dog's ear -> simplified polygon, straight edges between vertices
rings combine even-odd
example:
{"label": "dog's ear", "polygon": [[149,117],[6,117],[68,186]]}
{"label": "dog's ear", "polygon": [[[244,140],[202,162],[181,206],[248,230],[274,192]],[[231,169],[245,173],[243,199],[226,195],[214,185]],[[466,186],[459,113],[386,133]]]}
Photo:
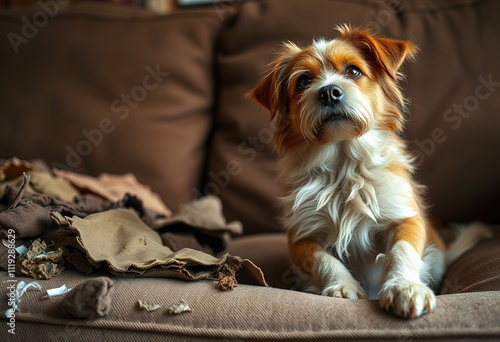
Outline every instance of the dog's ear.
{"label": "dog's ear", "polygon": [[369,61],[377,66],[382,68],[392,79],[397,80],[398,76],[398,70],[406,59],[413,59],[418,49],[409,41],[375,37],[366,29],[354,28],[347,26],[341,26],[337,28],[340,32],[343,38],[351,42],[366,56]]}
{"label": "dog's ear", "polygon": [[263,106],[271,112],[271,116],[273,117],[277,111],[278,101],[278,96],[276,96],[278,81],[277,82],[278,72],[275,68],[271,68],[270,72],[263,78],[260,81],[246,96],[252,100],[254,100]]}
{"label": "dog's ear", "polygon": [[247,95],[248,98],[256,101],[270,111],[271,121],[279,111],[286,112],[287,106],[287,91],[290,63],[293,58],[301,49],[291,42],[286,42],[283,47],[275,59],[270,65],[266,75]]}

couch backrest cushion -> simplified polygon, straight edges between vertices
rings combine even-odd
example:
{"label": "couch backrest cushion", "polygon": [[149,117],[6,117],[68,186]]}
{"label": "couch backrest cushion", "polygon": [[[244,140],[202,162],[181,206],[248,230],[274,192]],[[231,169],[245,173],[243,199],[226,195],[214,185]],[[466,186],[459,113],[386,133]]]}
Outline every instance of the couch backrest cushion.
{"label": "couch backrest cushion", "polygon": [[500,174],[496,165],[500,159],[500,47],[498,43],[500,2],[487,0],[409,1],[273,0],[267,1],[256,0],[245,2],[233,20],[228,21],[221,34],[217,59],[220,90],[218,95],[217,130],[214,136],[209,160],[208,181],[204,191],[218,194],[223,199],[228,219],[241,219],[248,233],[272,231],[279,229],[277,199],[280,194],[279,181],[272,170],[277,160],[271,145],[271,131],[268,113],[257,105],[246,100],[244,96],[259,80],[282,42],[288,39],[302,45],[309,44],[314,37],[334,37],[338,34],[332,29],[339,23],[368,26],[373,32],[390,37],[411,40],[421,49],[415,62],[406,66],[407,82],[402,84],[406,95],[412,102],[406,132],[410,151],[416,155],[419,166],[417,179],[428,186],[428,199],[433,216],[446,221],[453,220],[500,219]]}
{"label": "couch backrest cushion", "polygon": [[216,11],[190,11],[163,16],[119,6],[91,3],[65,7],[54,1],[33,8],[4,11],[0,14],[0,76],[0,159],[15,156],[26,159],[40,158],[53,166],[93,175],[103,172],[122,174],[132,171],[142,183],[152,187],[173,211],[180,203],[188,201],[195,195],[206,153],[206,140],[212,126],[213,86],[213,47],[222,20]]}

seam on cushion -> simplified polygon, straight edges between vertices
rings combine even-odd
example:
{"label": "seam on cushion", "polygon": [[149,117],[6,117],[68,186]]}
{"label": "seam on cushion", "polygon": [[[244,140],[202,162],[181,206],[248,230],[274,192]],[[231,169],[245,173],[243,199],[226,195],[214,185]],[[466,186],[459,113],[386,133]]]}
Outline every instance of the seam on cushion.
{"label": "seam on cushion", "polygon": [[93,321],[63,320],[35,314],[19,312],[16,316],[18,322],[23,321],[64,326],[69,325],[85,328],[102,329],[110,328],[114,329],[161,333],[168,333],[185,336],[221,338],[250,338],[282,340],[304,340],[334,338],[342,339],[351,338],[401,338],[402,335],[414,338],[458,337],[465,338],[479,337],[483,338],[500,336],[500,327],[450,328],[422,327],[421,329],[413,327],[406,329],[389,329],[329,330],[316,331],[308,330],[295,331],[245,330],[221,328],[193,327],[195,326],[150,323],[141,323],[115,320],[111,321],[105,319]]}

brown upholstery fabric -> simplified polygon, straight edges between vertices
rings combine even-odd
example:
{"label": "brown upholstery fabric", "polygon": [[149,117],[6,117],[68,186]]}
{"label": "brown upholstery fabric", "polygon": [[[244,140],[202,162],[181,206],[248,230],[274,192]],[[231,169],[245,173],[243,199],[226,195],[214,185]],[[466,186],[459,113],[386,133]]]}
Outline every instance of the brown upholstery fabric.
{"label": "brown upholstery fabric", "polygon": [[[22,298],[20,309],[16,314],[16,339],[24,341],[38,341],[42,335],[53,341],[69,340],[178,341],[206,341],[213,340],[244,341],[250,340],[279,341],[371,341],[425,341],[434,340],[469,341],[476,339],[495,341],[500,335],[498,321],[500,298],[497,292],[483,292],[472,295],[462,294],[438,296],[436,310],[417,320],[407,321],[383,312],[376,300],[350,300],[318,296],[299,292],[245,285],[241,285],[229,292],[219,291],[211,281],[188,282],[171,279],[138,279],[112,278],[115,284],[111,311],[103,318],[91,320],[69,319],[60,308],[61,296],[42,301],[43,292],[28,290]],[[66,284],[70,289],[91,278],[71,271],[66,271],[60,276],[41,283],[43,291]],[[166,308],[183,300],[192,308],[192,312],[168,316]],[[152,313],[139,309],[138,300],[162,306]],[[7,286],[0,286],[0,298],[6,298]],[[7,309],[7,300],[0,300],[0,313]],[[6,336],[6,326],[3,320],[0,336]],[[31,281],[20,276],[18,280]]]}
{"label": "brown upholstery fabric", "polygon": [[500,232],[498,229],[494,238],[482,241],[472,249],[464,254],[454,263],[449,267],[441,288],[440,294],[442,294],[488,291],[500,291]]}
{"label": "brown upholstery fabric", "polygon": [[0,16],[0,31],[4,38],[0,42],[0,74],[10,82],[0,82],[0,159],[15,156],[25,159],[40,158],[53,166],[91,175],[107,172],[116,174],[133,173],[141,183],[151,186],[174,212],[179,204],[186,202],[194,196],[205,156],[205,143],[211,124],[211,112],[214,87],[211,67],[215,36],[220,26],[221,18],[215,11],[199,11],[162,16],[117,6],[90,3],[68,7],[60,6],[58,12],[25,43],[10,44],[7,34],[22,36],[24,22],[21,18],[30,18],[41,9],[37,6],[29,10],[19,9],[3,12]]}
{"label": "brown upholstery fabric", "polygon": [[345,22],[371,27],[375,33],[392,37],[412,40],[420,49],[415,63],[406,65],[407,82],[402,83],[407,97],[412,101],[406,132],[410,150],[418,157],[419,171],[416,178],[428,187],[428,199],[433,216],[445,221],[482,220],[499,220],[500,196],[500,179],[497,168],[493,164],[500,159],[500,136],[497,131],[500,126],[500,72],[498,34],[497,14],[500,10],[500,2],[487,0],[433,1],[399,1],[284,0],[264,1],[245,1],[237,17],[228,22],[221,35],[217,59],[220,90],[218,97],[217,127],[210,152],[208,182],[204,191],[220,195],[225,203],[226,218],[242,220],[247,233],[278,231],[276,198],[280,193],[273,169],[276,159],[271,146],[271,132],[268,113],[257,105],[250,102],[243,97],[264,74],[266,65],[271,62],[282,41],[291,40],[301,45],[309,44],[314,37],[335,37],[334,25]]}
{"label": "brown upholstery fabric", "polygon": [[[495,227],[491,227],[496,234],[493,238],[482,241],[457,259],[449,268],[443,280],[439,294],[447,294],[486,291],[500,291],[500,231]],[[300,281],[291,269],[291,263],[288,253],[287,236],[281,232],[276,234],[256,234],[232,240],[228,248],[228,253],[251,260],[260,266],[266,277],[266,281],[270,286],[285,289],[300,289]]]}

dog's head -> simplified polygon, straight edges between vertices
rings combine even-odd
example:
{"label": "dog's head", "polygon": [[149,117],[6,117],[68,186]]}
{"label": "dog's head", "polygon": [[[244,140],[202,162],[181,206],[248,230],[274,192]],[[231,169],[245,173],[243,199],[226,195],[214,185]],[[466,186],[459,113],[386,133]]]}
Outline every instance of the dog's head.
{"label": "dog's head", "polygon": [[285,43],[280,53],[271,65],[269,72],[248,95],[271,111],[271,119],[278,115],[274,141],[278,151],[282,152],[301,144],[327,144],[356,138],[375,128],[396,131],[402,130],[405,101],[397,83],[401,76],[398,70],[406,58],[414,56],[415,50],[411,42],[374,37],[367,30],[342,26],[338,28],[341,34],[339,38],[329,41],[321,39],[313,42],[309,47],[301,48],[291,42]]}

